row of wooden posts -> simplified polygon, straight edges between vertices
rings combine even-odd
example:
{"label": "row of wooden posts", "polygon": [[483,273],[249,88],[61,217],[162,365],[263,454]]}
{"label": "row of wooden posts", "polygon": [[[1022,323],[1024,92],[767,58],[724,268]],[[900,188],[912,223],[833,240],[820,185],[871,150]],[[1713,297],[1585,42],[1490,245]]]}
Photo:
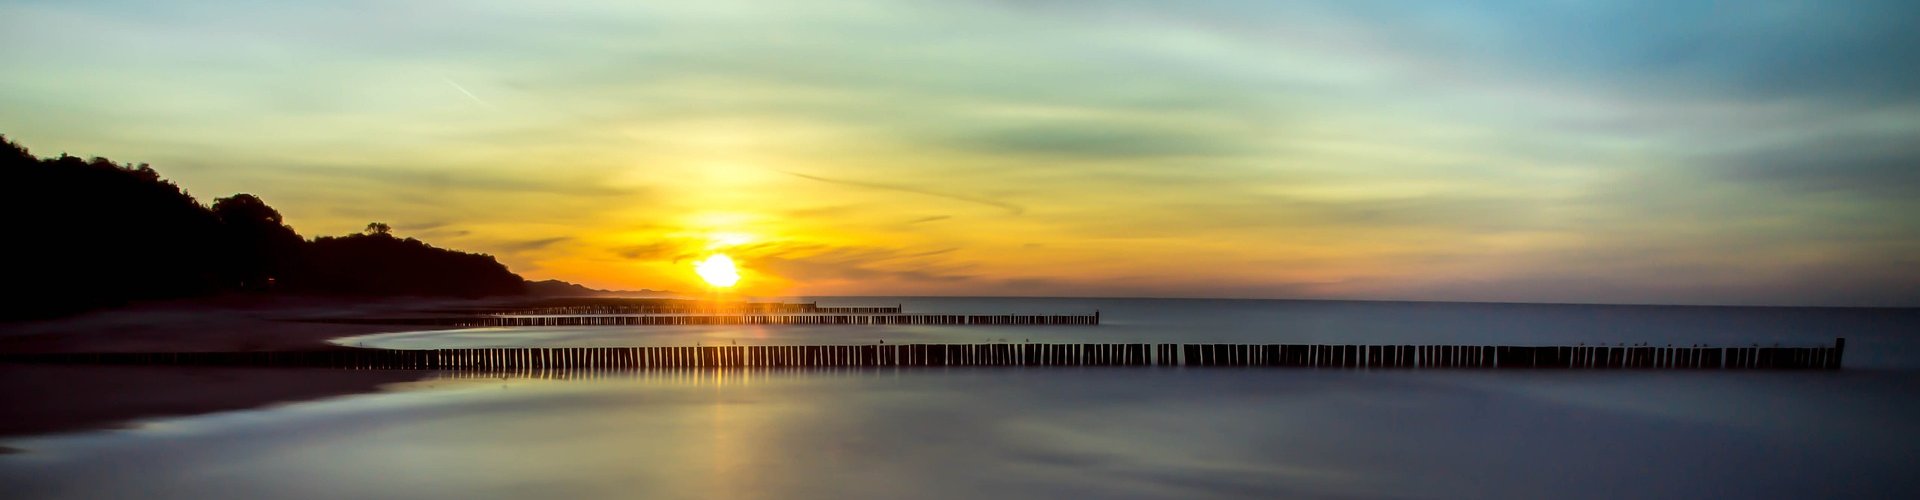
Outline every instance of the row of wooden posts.
{"label": "row of wooden posts", "polygon": [[1301,367],[1331,368],[1634,369],[1840,369],[1845,344],[1842,338],[1833,347],[1684,347],[1373,345],[1190,344],[1053,344],[1041,343],[823,345],[581,348],[525,348],[394,350],[346,348],[316,351],[260,352],[17,354],[0,356],[0,361],[72,363],[276,366],[312,366],[367,369],[423,369],[468,370],[769,367],[1076,366]]}
{"label": "row of wooden posts", "polygon": [[712,304],[698,303],[694,304],[594,304],[538,307],[519,310],[506,314],[515,315],[619,315],[642,314],[741,314],[745,313],[760,314],[902,314],[902,306],[821,306],[811,303],[728,303]]}
{"label": "row of wooden posts", "polygon": [[1099,313],[1088,315],[975,315],[951,314],[815,314],[793,315],[748,315],[732,314],[710,315],[506,315],[448,318],[446,324],[469,327],[577,326],[652,326],[685,325],[943,325],[992,326],[1070,325],[1095,326],[1100,322]]}

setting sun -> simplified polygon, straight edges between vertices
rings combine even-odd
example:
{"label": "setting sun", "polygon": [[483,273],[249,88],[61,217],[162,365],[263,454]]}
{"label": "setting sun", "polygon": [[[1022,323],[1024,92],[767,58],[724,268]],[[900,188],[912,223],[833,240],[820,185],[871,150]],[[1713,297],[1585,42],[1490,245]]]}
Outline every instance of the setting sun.
{"label": "setting sun", "polygon": [[716,254],[694,264],[696,273],[711,286],[723,288],[733,286],[738,282],[740,277],[732,259],[724,254]]}

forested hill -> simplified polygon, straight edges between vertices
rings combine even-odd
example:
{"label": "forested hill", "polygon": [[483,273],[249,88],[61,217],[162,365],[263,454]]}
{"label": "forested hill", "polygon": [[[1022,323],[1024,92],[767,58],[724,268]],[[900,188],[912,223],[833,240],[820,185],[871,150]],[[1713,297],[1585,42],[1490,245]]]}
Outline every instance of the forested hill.
{"label": "forested hill", "polygon": [[0,197],[0,213],[9,236],[0,249],[0,265],[6,266],[11,297],[0,317],[12,319],[60,315],[137,300],[190,297],[232,292],[380,296],[408,295],[469,297],[523,294],[526,282],[491,256],[439,248],[414,239],[393,236],[385,224],[372,224],[361,234],[305,239],[283,222],[280,214],[257,196],[242,193],[203,204],[145,164],[118,164],[103,158],[85,160],[70,155],[41,159],[0,135],[0,177],[8,193]]}

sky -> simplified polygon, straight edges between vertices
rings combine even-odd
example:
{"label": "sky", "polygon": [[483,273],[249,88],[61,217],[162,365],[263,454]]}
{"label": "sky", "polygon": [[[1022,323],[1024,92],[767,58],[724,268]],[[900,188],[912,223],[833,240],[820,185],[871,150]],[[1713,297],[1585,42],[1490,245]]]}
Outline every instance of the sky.
{"label": "sky", "polygon": [[718,252],[740,263],[739,295],[967,295],[1201,297],[1773,305],[1920,306],[1920,29],[1920,3],[1905,1],[1122,1],[902,0],[521,2],[517,1],[0,1],[0,133],[42,155],[70,154],[149,163],[205,202],[242,191],[262,196],[305,236],[351,234],[374,220],[439,246],[490,253],[528,279],[561,279],[601,288],[703,291],[692,263]]}

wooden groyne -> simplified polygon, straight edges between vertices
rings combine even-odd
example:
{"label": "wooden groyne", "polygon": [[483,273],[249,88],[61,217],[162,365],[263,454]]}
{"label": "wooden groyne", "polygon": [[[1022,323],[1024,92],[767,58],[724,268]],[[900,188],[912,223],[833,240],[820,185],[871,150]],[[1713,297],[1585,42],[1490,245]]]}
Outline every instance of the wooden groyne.
{"label": "wooden groyne", "polygon": [[645,314],[903,314],[902,306],[820,306],[815,303],[717,303],[672,301],[668,302],[613,303],[595,303],[533,307],[506,312],[510,315],[622,315]]}
{"label": "wooden groyne", "polygon": [[493,370],[572,369],[896,367],[941,367],[1004,366],[1279,367],[1360,369],[1516,369],[1833,370],[1841,368],[1845,339],[1838,339],[1832,347],[1669,347],[1243,344],[1157,344],[1135,343],[1054,344],[1044,343],[825,345],[391,350],[350,348],[289,352],[114,353],[0,354],[0,362],[259,366],[304,366],[361,369]]}
{"label": "wooden groyne", "polygon": [[804,326],[809,325],[940,325],[963,326],[1096,326],[1100,324],[1100,315],[1036,315],[918,314],[822,314],[741,314],[529,315],[504,314],[479,316],[408,318],[364,318],[323,320],[330,322],[424,325],[470,327],[588,326],[754,325]]}

